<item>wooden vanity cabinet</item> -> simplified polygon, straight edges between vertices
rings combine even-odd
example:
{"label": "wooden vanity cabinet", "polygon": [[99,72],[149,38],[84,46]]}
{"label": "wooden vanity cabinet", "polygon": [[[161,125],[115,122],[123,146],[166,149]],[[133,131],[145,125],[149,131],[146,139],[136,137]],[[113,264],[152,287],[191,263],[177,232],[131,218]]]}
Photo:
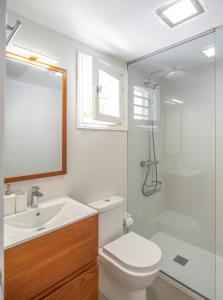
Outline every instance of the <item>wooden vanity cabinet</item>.
{"label": "wooden vanity cabinet", "polygon": [[49,300],[98,300],[98,268],[97,264],[98,244],[98,216],[93,216],[42,236],[5,250],[5,300],[38,300],[42,299]]}
{"label": "wooden vanity cabinet", "polygon": [[[87,300],[94,300],[98,299],[98,275],[97,277],[98,271],[98,267],[96,264],[89,269],[78,276],[72,280],[63,285],[59,288],[47,296],[41,299],[48,300],[60,300],[64,299]],[[34,298],[34,300],[37,300],[41,298],[39,298]]]}

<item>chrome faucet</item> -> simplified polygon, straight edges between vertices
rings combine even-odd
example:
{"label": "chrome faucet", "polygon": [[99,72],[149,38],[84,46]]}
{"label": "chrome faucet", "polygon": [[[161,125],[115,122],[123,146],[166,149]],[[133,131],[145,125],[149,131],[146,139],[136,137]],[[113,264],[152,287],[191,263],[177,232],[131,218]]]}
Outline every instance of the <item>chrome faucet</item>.
{"label": "chrome faucet", "polygon": [[39,198],[43,196],[44,195],[40,192],[40,188],[38,186],[34,186],[32,187],[31,202],[31,207],[33,208],[37,208],[38,206],[38,202]]}

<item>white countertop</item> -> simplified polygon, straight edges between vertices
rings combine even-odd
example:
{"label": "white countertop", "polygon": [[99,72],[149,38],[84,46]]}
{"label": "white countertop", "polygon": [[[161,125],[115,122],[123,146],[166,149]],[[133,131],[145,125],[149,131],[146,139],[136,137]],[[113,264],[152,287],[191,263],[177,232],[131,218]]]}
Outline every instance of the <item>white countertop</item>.
{"label": "white countertop", "polygon": [[4,248],[7,249],[19,244],[20,244],[61,228],[89,217],[97,214],[96,210],[85,205],[71,198],[65,196],[65,197],[56,198],[40,203],[39,204],[38,208],[28,208],[28,210],[24,212],[9,216],[5,217],[4,228]]}

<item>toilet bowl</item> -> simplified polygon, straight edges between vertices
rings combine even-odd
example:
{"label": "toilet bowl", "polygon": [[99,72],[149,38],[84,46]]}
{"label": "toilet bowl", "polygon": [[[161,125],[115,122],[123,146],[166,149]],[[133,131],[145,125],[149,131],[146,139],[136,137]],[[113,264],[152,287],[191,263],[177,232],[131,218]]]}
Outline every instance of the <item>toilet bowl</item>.
{"label": "toilet bowl", "polygon": [[99,285],[102,293],[110,300],[121,300],[125,299],[132,300],[146,300],[146,290],[152,283],[157,276],[160,268],[161,258],[161,252],[158,246],[157,246],[152,242],[132,232],[121,237],[99,249]]}
{"label": "toilet bowl", "polygon": [[88,204],[93,208],[98,210],[99,216],[99,254],[98,258],[99,264],[99,291],[109,300],[146,300],[146,290],[152,283],[157,276],[160,268],[161,260],[161,250],[155,243],[133,232],[128,233],[123,235],[123,223],[125,208],[124,198],[117,196],[112,196],[107,198],[96,201]]}

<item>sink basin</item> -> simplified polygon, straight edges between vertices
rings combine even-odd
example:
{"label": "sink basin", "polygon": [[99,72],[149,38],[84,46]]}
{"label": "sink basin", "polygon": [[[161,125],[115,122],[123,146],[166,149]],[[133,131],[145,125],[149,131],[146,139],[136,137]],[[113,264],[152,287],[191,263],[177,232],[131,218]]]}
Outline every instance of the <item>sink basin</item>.
{"label": "sink basin", "polygon": [[35,238],[40,235],[47,234],[47,233],[81,220],[90,216],[97,214],[97,211],[83,204],[68,197],[61,197],[40,203],[38,208],[29,208],[27,211],[9,216],[5,217],[4,222],[4,236],[5,238],[4,243],[5,249],[28,240]]}
{"label": "sink basin", "polygon": [[57,204],[47,207],[39,208],[35,210],[24,212],[26,213],[20,214],[16,214],[7,218],[5,221],[5,224],[8,225],[18,228],[24,228],[22,229],[29,228],[38,228],[45,225],[53,219],[56,215],[60,213],[61,209],[64,207],[65,203],[66,202]]}

